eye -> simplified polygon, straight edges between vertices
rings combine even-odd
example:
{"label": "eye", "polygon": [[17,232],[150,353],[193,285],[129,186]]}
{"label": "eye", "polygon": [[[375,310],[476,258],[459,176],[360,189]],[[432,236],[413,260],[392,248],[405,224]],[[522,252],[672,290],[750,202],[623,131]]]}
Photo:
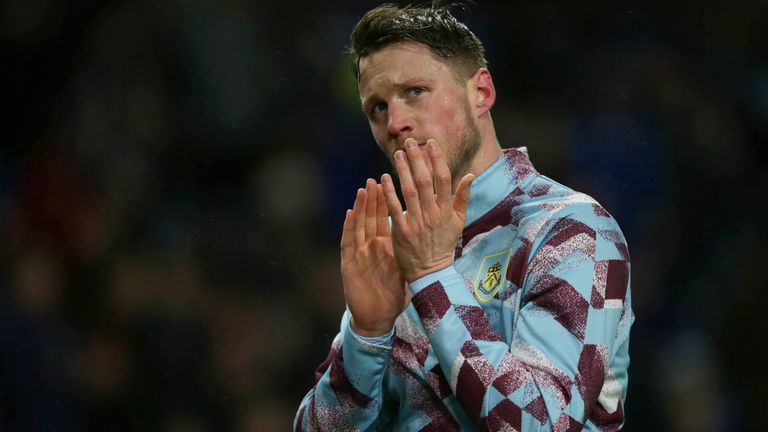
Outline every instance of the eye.
{"label": "eye", "polygon": [[387,107],[386,103],[382,102],[378,102],[372,106],[371,111],[372,114],[377,114],[383,112]]}
{"label": "eye", "polygon": [[417,96],[421,95],[424,91],[424,89],[420,87],[412,87],[414,88],[409,88],[408,91],[411,95],[416,96]]}

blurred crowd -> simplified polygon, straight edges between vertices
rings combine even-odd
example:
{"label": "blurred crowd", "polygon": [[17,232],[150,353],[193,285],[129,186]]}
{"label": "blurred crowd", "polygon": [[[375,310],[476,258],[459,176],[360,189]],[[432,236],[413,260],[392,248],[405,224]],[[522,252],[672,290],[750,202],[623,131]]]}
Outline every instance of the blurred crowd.
{"label": "blurred crowd", "polygon": [[[344,307],[338,265],[338,243],[343,216],[364,180],[390,170],[386,159],[376,147],[359,106],[355,81],[344,51],[352,25],[376,2],[345,0],[322,2],[267,2],[236,0],[99,1],[7,0],[0,2],[0,72],[4,112],[0,132],[0,409],[1,431],[288,431],[301,398],[313,386],[313,370],[325,359]],[[526,146],[539,171],[600,201],[618,219],[630,246],[634,311],[626,431],[719,431],[768,429],[768,383],[765,378],[766,280],[760,269],[765,263],[768,171],[764,170],[768,131],[768,3],[694,4],[647,3],[641,8],[547,1],[481,3],[456,12],[485,43],[499,97],[492,114],[502,147]]]}

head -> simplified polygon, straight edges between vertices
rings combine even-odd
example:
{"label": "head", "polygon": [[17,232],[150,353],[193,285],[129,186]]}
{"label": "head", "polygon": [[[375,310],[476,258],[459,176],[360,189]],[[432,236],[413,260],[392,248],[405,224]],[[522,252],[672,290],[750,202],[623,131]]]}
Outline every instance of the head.
{"label": "head", "polygon": [[369,121],[373,135],[379,146],[391,160],[395,151],[403,148],[404,141],[410,137],[423,146],[428,139],[435,139],[449,157],[449,164],[454,180],[468,171],[489,132],[493,136],[489,110],[495,100],[495,92],[481,43],[469,29],[453,17],[447,7],[402,7],[386,4],[369,11],[357,24],[350,37],[350,52],[364,111]]}

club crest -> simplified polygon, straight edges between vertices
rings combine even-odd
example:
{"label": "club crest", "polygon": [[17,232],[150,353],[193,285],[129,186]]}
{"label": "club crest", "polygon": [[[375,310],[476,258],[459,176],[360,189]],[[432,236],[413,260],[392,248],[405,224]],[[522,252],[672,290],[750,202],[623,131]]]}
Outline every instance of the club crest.
{"label": "club crest", "polygon": [[483,258],[474,283],[474,291],[477,298],[481,301],[486,302],[490,301],[493,297],[504,285],[506,272],[512,249],[493,254],[487,255]]}

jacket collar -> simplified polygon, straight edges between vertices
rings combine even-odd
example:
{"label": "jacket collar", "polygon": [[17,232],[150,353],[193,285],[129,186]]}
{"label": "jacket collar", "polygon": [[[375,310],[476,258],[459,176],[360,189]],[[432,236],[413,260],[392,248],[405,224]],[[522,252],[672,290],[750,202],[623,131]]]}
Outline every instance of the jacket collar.
{"label": "jacket collar", "polygon": [[497,206],[517,190],[525,188],[523,186],[532,175],[538,174],[530,161],[526,147],[504,149],[501,157],[489,167],[477,176],[470,187],[470,198],[465,226],[468,226]]}

